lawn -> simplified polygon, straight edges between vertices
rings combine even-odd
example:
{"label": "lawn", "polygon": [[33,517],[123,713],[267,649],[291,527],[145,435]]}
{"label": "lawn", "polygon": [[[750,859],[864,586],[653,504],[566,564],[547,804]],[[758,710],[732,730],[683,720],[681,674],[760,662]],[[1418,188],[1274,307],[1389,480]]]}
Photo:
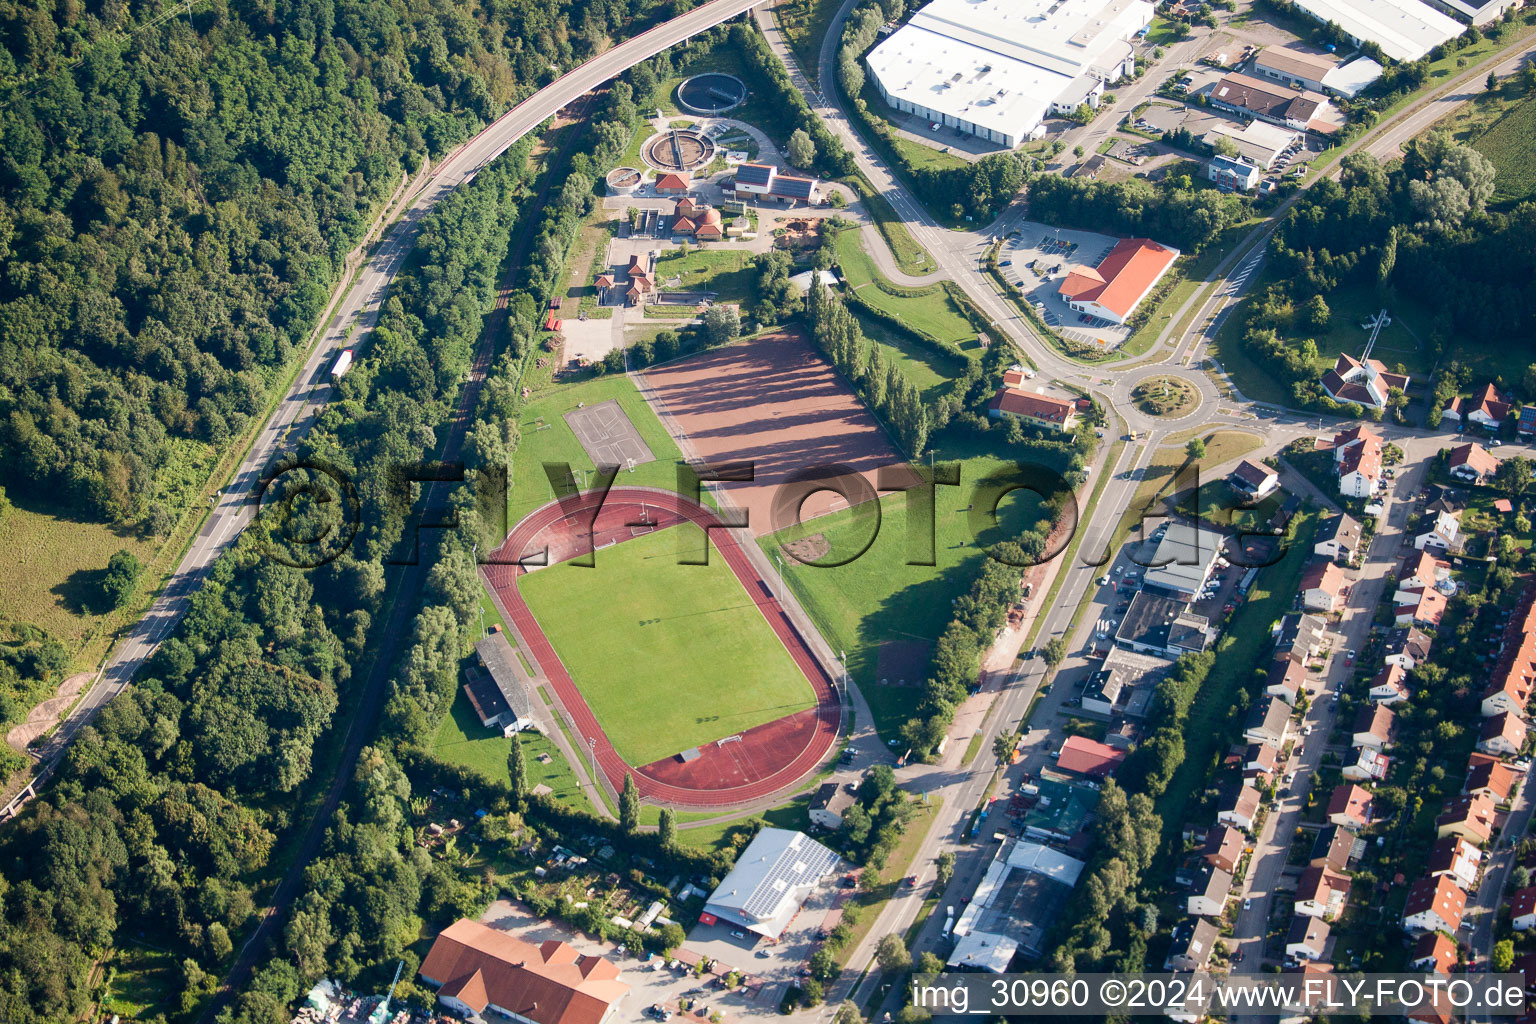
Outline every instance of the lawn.
{"label": "lawn", "polygon": [[591,318],[612,318],[613,307],[598,306],[599,295],[594,283],[597,275],[607,269],[601,265],[606,255],[610,240],[617,231],[618,221],[610,216],[610,211],[598,209],[581,228],[577,241],[567,261],[568,278],[560,313],[563,318],[574,319],[579,311]]}
{"label": "lawn", "polygon": [[157,545],[127,530],[79,518],[67,507],[16,496],[13,507],[0,520],[0,541],[11,554],[0,567],[0,604],[5,617],[39,627],[62,642],[72,653],[119,622],[120,616],[98,607],[100,586],[110,556],[119,549],[127,549],[146,564],[154,557]]}
{"label": "lawn", "polygon": [[[1316,342],[1319,354],[1314,364],[1320,372],[1332,367],[1341,351],[1358,357],[1370,336],[1359,324],[1375,314],[1384,304],[1371,285],[1346,285],[1324,296],[1333,314],[1327,331],[1317,332],[1298,327],[1285,333],[1297,341],[1310,337]],[[1250,359],[1241,346],[1242,326],[1250,305],[1274,280],[1266,275],[1254,284],[1249,297],[1226,319],[1211,346],[1211,351],[1248,399],[1287,405],[1292,401],[1291,387],[1267,368]],[[1434,311],[1418,299],[1399,294],[1388,304],[1392,323],[1382,330],[1373,354],[1391,368],[1400,363],[1415,378],[1414,387],[1426,382],[1433,368],[1427,352],[1418,343],[1429,338]],[[1501,338],[1472,338],[1460,334],[1446,345],[1446,352],[1473,369],[1474,379],[1482,382],[1501,376],[1506,380],[1518,380],[1530,360],[1528,351]]]}
{"label": "lawn", "polygon": [[854,308],[855,315],[866,337],[879,344],[886,359],[897,366],[905,378],[919,389],[925,406],[930,406],[948,392],[955,378],[963,369],[958,359],[946,356],[925,345],[919,344],[903,333],[892,329],[882,322]]}
{"label": "lawn", "polygon": [[[13,488],[9,496],[14,506],[0,518],[0,541],[11,554],[0,569],[0,618],[38,627],[62,643],[73,657],[73,669],[92,668],[104,653],[114,633],[142,610],[138,601],[118,613],[97,607],[100,582],[110,556],[121,548],[131,551],[146,567],[139,593],[146,596],[156,590],[196,520],[182,520],[169,539],[143,538],[133,529],[83,518],[69,505],[23,495]],[[198,505],[200,490],[208,485],[218,452],[210,445],[180,438],[171,442],[171,457],[156,472],[149,501],[163,505],[178,517]]]}
{"label": "lawn", "polygon": [[1151,46],[1165,46],[1179,41],[1188,33],[1180,30],[1171,20],[1159,16],[1153,18],[1146,35],[1146,43]]}
{"label": "lawn", "polygon": [[109,966],[109,979],[102,1005],[104,1013],[119,1015],[130,1020],[147,1020],[157,1015],[174,1016],[180,1013],[179,995],[182,984],[182,973],[176,957],[169,952],[155,949],[129,941],[115,948]]}
{"label": "lawn", "polygon": [[[877,675],[880,646],[887,642],[934,642],[950,622],[952,601],[966,593],[979,572],[986,545],[1016,536],[1040,518],[1039,502],[1032,494],[1017,490],[1003,497],[994,523],[972,490],[978,482],[1004,470],[1008,463],[981,450],[982,438],[953,440],[954,429],[936,439],[936,459],[961,461],[960,487],[939,487],[934,502],[933,565],[907,565],[926,556],[925,546],[909,541],[907,499],[903,493],[883,496],[877,533],[871,515],[858,509],[845,510],[760,539],[764,550],[782,559],[788,581],[828,642],[847,654],[848,672],[871,706],[878,732],[889,739],[913,713],[926,663],[901,685],[896,679]],[[844,565],[825,567],[800,563],[779,551],[782,543],[819,534],[831,547],[823,562],[856,554],[868,542],[868,549]],[[980,526],[973,537],[973,520]]]}
{"label": "lawn", "polygon": [[917,810],[907,823],[901,838],[891,852],[885,870],[880,873],[883,881],[872,890],[861,890],[854,900],[860,908],[857,923],[852,926],[852,935],[836,954],[837,964],[846,968],[848,959],[878,919],[887,901],[898,892],[904,878],[911,874],[922,874],[924,865],[918,865],[914,871],[913,861],[919,848],[933,824],[942,805],[942,800],[934,798],[917,804]]}
{"label": "lawn", "polygon": [[867,212],[884,239],[901,271],[913,275],[924,275],[935,271],[939,268],[930,254],[919,244],[886,198],[874,190],[872,186],[861,174],[840,180],[856,191]]}
{"label": "lawn", "polygon": [[[658,259],[655,272],[658,290],[714,291],[719,302],[747,303],[754,298],[757,273],[753,266],[753,254],[737,249],[722,249],[716,250],[690,247],[689,251],[669,250]],[[679,279],[677,284],[669,283],[675,278]]]}
{"label": "lawn", "polygon": [[[504,785],[510,780],[507,764],[513,739],[501,735],[499,730],[482,727],[460,687],[448,715],[441,722],[429,752],[442,761],[470,769]],[[545,785],[552,789],[554,799],[585,809],[588,805],[572,768],[552,740],[536,732],[523,732],[516,735],[523,748],[531,786]],[[549,755],[548,763],[541,763],[540,755]]]}
{"label": "lawn", "polygon": [[886,284],[863,246],[861,232],[854,230],[843,230],[837,233],[835,243],[839,265],[850,289],[858,291],[859,297],[871,306],[900,320],[905,324],[941,341],[950,342],[965,350],[979,351],[976,329],[962,313],[943,285],[937,284],[918,289],[896,287]]}
{"label": "lawn", "polygon": [[648,122],[638,127],[626,150],[615,165],[635,168],[645,172],[648,167],[640,156],[644,143],[656,134],[656,129]]}
{"label": "lawn", "polygon": [[619,754],[632,765],[642,765],[805,709],[814,705],[811,688],[740,583],[717,555],[705,566],[679,564],[680,544],[696,550],[704,532],[689,523],[635,538],[597,553],[595,569],[564,563],[522,577],[518,587]]}
{"label": "lawn", "polygon": [[1206,441],[1206,455],[1200,462],[1203,479],[1211,479],[1204,475],[1204,467],[1214,467],[1247,454],[1263,445],[1263,438],[1251,432],[1238,430],[1220,430],[1212,433],[1190,432],[1189,436],[1178,435],[1169,437],[1177,444],[1158,448],[1142,472],[1141,480],[1129,503],[1111,545],[1114,550],[1145,515],[1163,514],[1152,507],[1156,501],[1174,498],[1170,491],[1176,474],[1188,460],[1182,445],[1197,433]]}
{"label": "lawn", "polygon": [[829,30],[832,19],[841,5],[841,0],[787,0],[774,8],[780,30],[793,52],[801,70],[814,86],[819,84],[819,56],[823,41]]}
{"label": "lawn", "polygon": [[652,486],[676,489],[676,463],[681,457],[677,447],[627,376],[603,376],[576,384],[554,386],[538,394],[520,410],[518,428],[521,439],[514,457],[508,525],[514,524],[538,507],[553,499],[552,489],[541,463],[567,463],[576,471],[593,471],[594,465],[562,416],[582,404],[590,405],[616,399],[657,460],[637,466],[633,472],[620,471],[614,485]]}

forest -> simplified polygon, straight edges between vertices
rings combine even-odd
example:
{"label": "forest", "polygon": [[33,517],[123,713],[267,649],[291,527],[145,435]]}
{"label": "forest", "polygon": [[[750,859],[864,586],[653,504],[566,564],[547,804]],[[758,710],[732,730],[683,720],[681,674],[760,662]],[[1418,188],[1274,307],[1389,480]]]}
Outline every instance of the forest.
{"label": "forest", "polygon": [[[610,165],[631,139],[635,110],[630,85],[618,82],[588,121],[566,169],[534,181],[529,136],[436,206],[423,224],[415,254],[393,286],[371,341],[298,452],[299,459],[332,467],[351,482],[359,508],[357,533],[347,549],[310,571],[279,564],[311,526],[333,524],[337,509],[296,492],[287,518],[263,518],[217,561],[181,623],[125,694],[81,733],[47,791],[0,834],[0,1019],[18,1024],[78,1020],[99,993],[98,966],[119,943],[149,943],[176,964],[170,1018],[187,1020],[207,1006],[256,912],[308,824],[315,788],[339,772],[353,784],[304,880],[303,896],[252,979],[218,1015],[225,1023],[287,1021],[289,1004],[323,972],[352,981],[375,967],[387,975],[422,933],[485,903],[484,884],[422,854],[404,823],[412,791],[400,759],[430,733],[452,697],[480,593],[471,550],[482,532],[473,492],[484,469],[505,465],[516,443],[517,384],[543,305],[593,195],[592,169]],[[312,131],[296,112],[270,122],[300,136],[337,131],[336,147],[371,131],[379,146],[397,142],[381,195],[416,154],[451,145],[484,115],[442,96],[455,63],[437,30],[438,80],[425,88],[404,72],[426,73],[386,8],[357,9],[344,18],[326,6],[321,29],[287,7],[277,15],[221,9],[142,33],[160,59],[190,46],[173,71],[197,67],[194,50],[219,67],[237,67],[245,46],[267,84],[229,92],[277,99],[288,85],[327,112],[336,108],[279,66],[284,54],[303,64],[315,48],[346,56],[328,65],[337,88],[368,94],[374,118]],[[470,487],[453,488],[460,529],[423,532],[421,603],[398,636],[384,630],[389,564],[407,559],[417,540],[416,511],[395,469],[434,457],[482,337],[515,236],[523,257],[508,279],[519,282],[463,440]],[[226,275],[196,294],[198,314],[230,308],[218,302],[255,264],[233,273],[208,219],[271,199],[317,217],[327,206],[326,173],[304,180],[262,179],[253,161],[272,141],[223,166],[227,196],[178,222],[153,205],[169,194],[162,184],[129,205]],[[19,350],[7,334],[7,371],[71,366],[81,386],[31,407],[85,424],[89,411],[131,422],[153,417],[154,384],[139,374],[154,363],[61,339]],[[495,24],[458,18],[457,42],[475,41],[488,69],[516,59],[484,43],[571,19],[594,32],[600,16],[500,7]],[[354,765],[342,756],[341,729],[366,701],[364,686],[382,686],[383,725]],[[101,469],[91,458],[111,449],[152,469],[154,450],[128,439],[117,449],[65,432],[80,457],[58,463],[84,480]],[[59,656],[46,640],[19,631],[2,653],[0,672],[30,675]],[[527,85],[536,85],[550,55],[580,55],[593,38],[549,35]],[[277,288],[290,254],[253,232],[249,251],[272,257],[262,281]],[[175,288],[152,288],[131,252],[118,252],[147,302],[181,302]],[[213,165],[178,157],[188,196],[214,189]],[[20,404],[51,392],[33,379],[10,377],[4,395]],[[318,267],[346,250],[307,222]],[[343,23],[372,26],[368,66],[342,32]],[[55,253],[97,237],[83,231],[50,248],[35,235],[26,250]],[[653,83],[671,67],[663,54],[636,75]],[[190,346],[187,357],[219,369],[224,355]],[[41,307],[40,293],[7,304],[10,313]],[[139,413],[110,409],[113,394],[145,405]],[[192,289],[202,263],[189,257],[182,282]],[[374,80],[399,87],[386,101],[370,93]],[[536,221],[524,220],[537,186],[544,201]],[[34,169],[64,174],[52,151]],[[143,99],[155,90],[130,87],[136,64],[120,86]],[[255,382],[278,362],[244,367]],[[163,112],[135,126],[171,127]],[[6,281],[28,280],[11,258]],[[9,423],[25,422],[32,413],[12,406]],[[125,304],[119,341],[132,340]],[[466,95],[469,64],[451,92]],[[48,178],[38,177],[38,200],[48,202]],[[261,135],[247,115],[242,140]],[[229,340],[218,331],[201,336],[209,345]],[[11,26],[4,39],[37,38]],[[359,218],[370,210],[354,190]]]}
{"label": "forest", "polygon": [[1291,386],[1296,404],[1333,411],[1339,407],[1321,391],[1315,363],[1316,346],[1306,335],[1316,319],[1311,312],[1319,298],[1349,284],[1374,287],[1388,305],[1395,295],[1434,295],[1435,314],[1425,341],[1431,363],[1456,350],[1456,338],[1525,337],[1536,328],[1536,204],[1523,203],[1505,212],[1489,209],[1496,169],[1480,153],[1440,132],[1432,132],[1409,143],[1401,165],[1389,171],[1368,155],[1356,154],[1343,159],[1340,181],[1323,180],[1310,190],[1282,224],[1271,243],[1271,274],[1276,281],[1246,308],[1242,342],[1249,355]]}
{"label": "forest", "polygon": [[507,107],[643,20],[689,5],[641,0],[506,0],[488,7],[460,2],[328,0],[214,1],[162,12],[158,5],[9,5],[0,11],[0,448],[11,496],[48,495],[91,517],[163,534],[182,510],[157,505],[155,482],[179,437],[223,446],[246,430],[316,322],[341,266],[386,197],[426,159],[437,159]]}
{"label": "forest", "polygon": [[1087,227],[1110,234],[1148,237],[1191,254],[1216,240],[1225,229],[1247,217],[1248,200],[1237,195],[1204,188],[1195,188],[1187,175],[1169,174],[1156,184],[1140,179],[1101,181],[1042,173],[1032,176],[1027,186],[1031,218],[1055,225]]}

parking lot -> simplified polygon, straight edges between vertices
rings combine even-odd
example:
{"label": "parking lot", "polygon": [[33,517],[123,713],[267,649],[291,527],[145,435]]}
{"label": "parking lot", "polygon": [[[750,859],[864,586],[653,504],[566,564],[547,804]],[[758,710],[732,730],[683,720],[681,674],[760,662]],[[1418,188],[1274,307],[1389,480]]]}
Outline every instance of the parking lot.
{"label": "parking lot", "polygon": [[1012,240],[1005,251],[1003,273],[1017,284],[1045,322],[1072,340],[1110,350],[1121,345],[1130,333],[1128,328],[1072,311],[1058,292],[1061,282],[1074,266],[1096,267],[1120,240],[1112,236],[1024,221],[1019,226],[1019,237]]}

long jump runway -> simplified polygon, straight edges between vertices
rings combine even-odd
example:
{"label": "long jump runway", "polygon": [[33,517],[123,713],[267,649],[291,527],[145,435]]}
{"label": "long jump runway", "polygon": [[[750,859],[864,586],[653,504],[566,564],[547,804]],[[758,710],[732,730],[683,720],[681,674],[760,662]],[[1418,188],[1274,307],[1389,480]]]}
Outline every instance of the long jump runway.
{"label": "long jump runway", "polygon": [[[577,494],[543,506],[516,524],[485,571],[530,651],[564,705],[583,744],[592,742],[596,761],[615,792],[622,788],[626,773],[632,773],[644,800],[682,808],[722,808],[752,804],[792,787],[823,762],[836,740],[842,714],[836,689],[739,544],[714,512],[667,490],[615,486],[608,491]],[[698,756],[687,762],[673,756],[644,766],[630,766],[619,756],[517,588],[518,577],[546,563],[554,564],[632,537],[639,531],[664,528],[687,520],[704,529],[713,548],[726,563],[812,687],[817,706],[699,747]]]}

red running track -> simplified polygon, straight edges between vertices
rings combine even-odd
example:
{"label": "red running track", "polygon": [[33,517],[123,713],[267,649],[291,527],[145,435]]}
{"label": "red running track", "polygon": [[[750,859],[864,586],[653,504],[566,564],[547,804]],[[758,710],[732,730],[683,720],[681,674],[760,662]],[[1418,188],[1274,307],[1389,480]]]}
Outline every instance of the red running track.
{"label": "red running track", "polygon": [[[595,740],[596,761],[615,791],[622,788],[626,773],[632,773],[643,798],[654,803],[691,808],[722,808],[756,803],[788,788],[810,773],[827,756],[837,738],[842,713],[836,688],[734,537],[712,511],[669,491],[615,486],[605,494],[593,491],[565,498],[539,508],[516,525],[485,570],[522,638],[567,710],[583,743]],[[675,757],[644,766],[630,766],[617,753],[519,591],[516,578],[526,572],[518,560],[548,546],[550,561],[558,562],[634,535],[628,524],[646,522],[660,528],[685,520],[701,527],[811,685],[818,707],[700,747],[700,757],[686,763]]]}

